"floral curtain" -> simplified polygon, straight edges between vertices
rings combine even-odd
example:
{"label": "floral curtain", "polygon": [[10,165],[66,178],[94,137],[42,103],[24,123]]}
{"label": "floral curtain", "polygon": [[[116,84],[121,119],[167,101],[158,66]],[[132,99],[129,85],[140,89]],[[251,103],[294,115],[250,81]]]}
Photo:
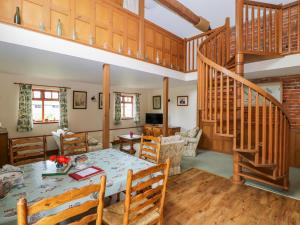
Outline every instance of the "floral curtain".
{"label": "floral curtain", "polygon": [[19,95],[19,109],[18,113],[17,130],[19,132],[27,132],[32,131],[33,127],[32,110],[32,85],[26,84],[20,84],[19,87],[20,88]]}
{"label": "floral curtain", "polygon": [[59,126],[61,129],[68,128],[68,119],[67,102],[67,92],[66,88],[60,88],[59,96],[60,112],[60,119]]}
{"label": "floral curtain", "polygon": [[114,117],[115,124],[120,124],[121,120],[121,93],[116,93],[115,96],[115,119]]}
{"label": "floral curtain", "polygon": [[135,123],[140,123],[140,94],[136,94],[135,97],[135,115],[134,119]]}

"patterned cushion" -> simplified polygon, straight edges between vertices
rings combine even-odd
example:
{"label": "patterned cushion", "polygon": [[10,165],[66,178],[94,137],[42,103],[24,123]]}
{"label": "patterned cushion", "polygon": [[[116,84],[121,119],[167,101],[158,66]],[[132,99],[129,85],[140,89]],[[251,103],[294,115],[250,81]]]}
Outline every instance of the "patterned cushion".
{"label": "patterned cushion", "polygon": [[199,129],[200,128],[196,127],[194,128],[189,131],[188,132],[188,137],[191,138],[192,138],[196,137],[199,131]]}
{"label": "patterned cushion", "polygon": [[96,139],[92,137],[88,136],[88,146],[94,146],[98,145],[99,141]]}
{"label": "patterned cushion", "polygon": [[161,143],[162,145],[171,143],[175,143],[180,141],[182,140],[180,135],[173,135],[175,136],[164,137],[161,139]]}

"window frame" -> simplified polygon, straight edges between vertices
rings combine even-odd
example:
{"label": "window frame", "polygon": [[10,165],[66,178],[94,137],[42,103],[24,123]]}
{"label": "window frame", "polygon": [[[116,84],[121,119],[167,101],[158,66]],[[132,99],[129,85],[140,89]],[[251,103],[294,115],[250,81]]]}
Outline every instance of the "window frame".
{"label": "window frame", "polygon": [[[124,115],[121,113],[121,120],[133,120],[134,118],[134,96],[122,94],[121,97],[121,111],[122,113],[122,107],[123,109],[123,113],[125,113],[125,107],[126,104],[131,104],[131,111],[132,117],[125,117],[125,114]],[[124,99],[129,97],[131,100],[130,102],[126,102]]]}
{"label": "window frame", "polygon": [[[33,88],[32,91],[32,101],[42,101],[42,121],[33,121],[34,124],[55,124],[59,123],[59,120],[47,121],[45,121],[45,111],[44,107],[45,101],[58,101],[59,103],[59,91],[54,90],[50,90],[44,89]],[[41,98],[34,98],[34,91],[40,91],[41,95]],[[51,99],[45,97],[45,92],[51,92]],[[53,92],[58,94],[58,98],[56,99],[54,99],[52,98]]]}

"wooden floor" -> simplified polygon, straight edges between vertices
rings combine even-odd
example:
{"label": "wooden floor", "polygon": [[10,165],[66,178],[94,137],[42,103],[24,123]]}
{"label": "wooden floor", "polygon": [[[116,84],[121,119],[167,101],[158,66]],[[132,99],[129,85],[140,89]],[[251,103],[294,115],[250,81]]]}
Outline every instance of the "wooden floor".
{"label": "wooden floor", "polygon": [[300,201],[295,200],[281,196],[255,188],[243,185],[234,185],[227,179],[196,169],[191,169],[178,176],[174,176],[169,179],[165,210],[165,225],[177,225],[181,224],[188,225],[300,225]]}

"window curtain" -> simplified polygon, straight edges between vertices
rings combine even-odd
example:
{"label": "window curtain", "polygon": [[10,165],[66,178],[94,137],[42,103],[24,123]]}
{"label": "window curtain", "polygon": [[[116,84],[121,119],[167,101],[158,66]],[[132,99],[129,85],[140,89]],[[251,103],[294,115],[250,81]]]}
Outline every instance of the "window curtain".
{"label": "window curtain", "polygon": [[139,12],[139,0],[123,0],[123,8],[124,8],[136,14],[140,13]]}
{"label": "window curtain", "polygon": [[60,88],[59,96],[60,112],[60,117],[59,126],[61,129],[68,128],[68,119],[67,102],[67,89],[65,88]]}
{"label": "window curtain", "polygon": [[19,109],[18,113],[17,130],[19,132],[28,132],[32,131],[33,127],[32,110],[32,85],[26,84],[20,84],[19,87]]}
{"label": "window curtain", "polygon": [[116,125],[119,124],[120,124],[121,120],[121,93],[115,93],[115,116],[114,121]]}
{"label": "window curtain", "polygon": [[135,97],[135,113],[134,122],[136,123],[140,123],[140,94],[136,94]]}

